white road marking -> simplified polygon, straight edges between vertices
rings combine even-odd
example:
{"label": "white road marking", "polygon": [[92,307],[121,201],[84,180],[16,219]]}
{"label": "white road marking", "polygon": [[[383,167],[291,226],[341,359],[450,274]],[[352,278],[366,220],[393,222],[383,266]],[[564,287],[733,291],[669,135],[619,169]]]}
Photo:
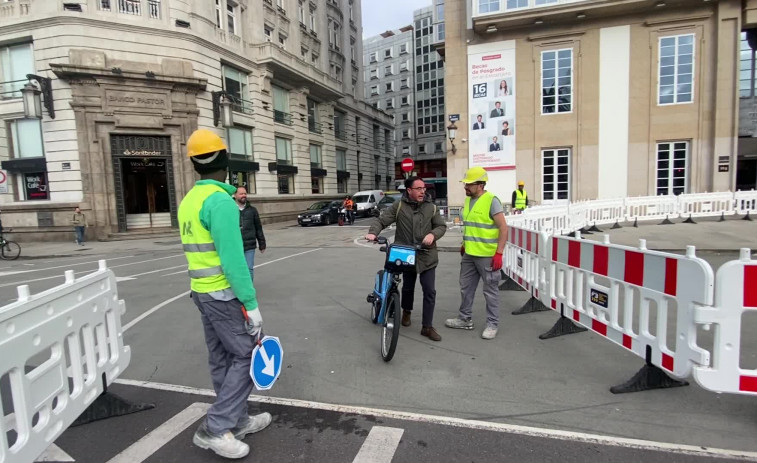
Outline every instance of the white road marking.
{"label": "white road marking", "polygon": [[108,463],[139,463],[144,461],[179,434],[185,430],[201,417],[206,414],[211,405],[207,403],[194,403],[188,407],[111,459]]}
{"label": "white road marking", "polygon": [[[108,269],[113,269],[133,265],[167,259],[176,257],[183,256],[183,254],[175,255],[152,259],[141,261],[127,263],[114,266],[108,266]],[[3,284],[0,285],[0,288],[11,286],[16,286],[20,284],[27,284],[32,282],[43,281],[53,279],[58,279],[64,277],[61,275],[55,275],[57,276],[44,277],[30,280],[26,280],[22,282],[18,282]],[[94,272],[95,270],[87,271],[83,271],[75,272],[75,275],[90,273]],[[69,267],[72,265],[64,265],[66,266],[54,267],[55,268],[65,267]],[[39,270],[33,270],[38,272]]]}
{"label": "white road marking", "polygon": [[[155,270],[140,273],[124,277],[122,278],[134,279],[140,276],[146,275],[149,274],[156,273],[183,267],[186,269],[187,265],[188,264],[183,264],[179,265],[166,268]],[[182,270],[185,271],[187,270]]]}
{"label": "white road marking", "polygon": [[[568,431],[458,418],[355,406],[330,404],[326,403],[266,396],[250,395],[247,400],[254,402],[346,413],[373,416],[383,418],[420,422],[471,429],[497,432],[586,443],[594,445],[605,445],[617,447],[656,451],[703,457],[734,458],[757,462],[757,452],[694,446],[629,438],[625,438],[578,432]],[[165,391],[213,397],[217,396],[213,390],[196,388],[185,386],[118,378],[114,382],[119,384]]]}
{"label": "white road marking", "polygon": [[[188,295],[191,291],[186,291],[162,302],[143,313],[130,322],[123,326],[123,332],[125,332],[137,323],[163,307],[179,299]],[[320,250],[323,248],[318,248],[290,255],[277,259],[259,264],[254,266],[255,269],[273,263],[288,259]],[[145,272],[149,274],[154,272]]]}
{"label": "white road marking", "polygon": [[69,455],[59,447],[53,443],[34,461],[37,462],[74,462],[75,460]]}
{"label": "white road marking", "polygon": [[[369,243],[363,238],[365,237],[359,237],[353,240],[353,244],[354,244],[358,246],[371,248],[375,247],[376,243]],[[363,241],[361,242],[358,241]]]}
{"label": "white road marking", "polygon": [[374,426],[365,440],[353,462],[354,463],[391,463],[393,457],[399,444],[404,431],[403,429],[380,426]]}
{"label": "white road marking", "polygon": [[125,332],[137,323],[163,307],[181,298],[189,295],[190,291],[188,290],[169,299],[162,302],[143,313],[130,322],[123,326],[123,332]]}
{"label": "white road marking", "polygon": [[[30,270],[10,271],[4,272],[0,272],[0,277],[4,276],[8,276],[18,274],[42,271],[61,268],[69,268],[75,266],[89,264],[94,263],[98,263],[98,261],[86,261],[88,262],[73,263],[69,263],[69,264],[50,267],[41,268]],[[134,256],[123,256],[121,257],[109,258],[108,261],[118,260],[132,257]],[[23,264],[28,266],[33,264]]]}
{"label": "white road marking", "polygon": [[116,277],[116,282],[118,282],[134,280],[134,278],[128,277]]}

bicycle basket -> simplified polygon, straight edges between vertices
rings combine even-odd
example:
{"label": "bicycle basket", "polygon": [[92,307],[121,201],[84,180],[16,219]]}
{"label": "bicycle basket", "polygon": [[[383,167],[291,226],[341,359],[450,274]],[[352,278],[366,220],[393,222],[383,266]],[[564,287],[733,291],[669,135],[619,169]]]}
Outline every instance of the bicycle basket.
{"label": "bicycle basket", "polygon": [[391,271],[401,271],[410,269],[415,267],[416,251],[414,247],[399,245],[391,245],[388,250],[385,264],[385,268]]}

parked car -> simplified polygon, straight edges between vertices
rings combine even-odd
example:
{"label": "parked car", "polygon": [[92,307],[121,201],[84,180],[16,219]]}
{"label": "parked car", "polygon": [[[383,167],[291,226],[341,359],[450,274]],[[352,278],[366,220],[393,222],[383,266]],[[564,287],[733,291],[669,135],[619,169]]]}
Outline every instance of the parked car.
{"label": "parked car", "polygon": [[298,224],[304,227],[305,226],[313,224],[319,224],[328,225],[332,223],[337,223],[339,210],[343,202],[339,200],[334,200],[330,201],[326,200],[314,203],[303,212],[298,215]]}
{"label": "parked car", "polygon": [[377,207],[380,214],[386,209],[391,206],[394,202],[401,199],[403,192],[398,190],[388,191],[384,192],[384,196],[379,202]]}

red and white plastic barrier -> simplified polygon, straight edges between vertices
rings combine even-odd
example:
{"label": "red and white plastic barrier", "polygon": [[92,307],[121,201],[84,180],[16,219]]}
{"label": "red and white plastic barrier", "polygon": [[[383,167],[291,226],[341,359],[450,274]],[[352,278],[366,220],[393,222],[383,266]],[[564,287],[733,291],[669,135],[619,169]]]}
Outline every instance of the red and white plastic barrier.
{"label": "red and white plastic barrier", "polygon": [[505,249],[505,262],[504,269],[507,276],[532,295],[535,299],[540,299],[540,292],[546,292],[547,285],[546,270],[543,264],[547,236],[536,232],[516,227],[508,227],[508,239]]}
{"label": "red and white plastic barrier", "polygon": [[696,309],[695,321],[709,329],[715,328],[712,358],[712,362],[695,366],[693,373],[696,382],[706,389],[717,392],[757,395],[757,369],[745,369],[740,366],[742,342],[742,325],[745,313],[757,313],[757,261],[751,259],[750,249],[741,249],[739,260],[728,262],[719,269],[716,276],[716,297],[714,306]]}
{"label": "red and white plastic barrier", "polygon": [[[644,358],[649,345],[652,351],[651,363],[680,378],[688,376],[694,365],[705,365],[709,363],[709,353],[696,345],[696,328],[693,317],[695,307],[712,304],[713,294],[713,273],[708,263],[694,256],[693,247],[683,256],[611,244],[566,237],[553,237],[551,241],[549,297],[545,304],[569,318]],[[675,325],[669,324],[669,312],[674,311]],[[674,339],[675,345],[668,345],[668,339]]]}

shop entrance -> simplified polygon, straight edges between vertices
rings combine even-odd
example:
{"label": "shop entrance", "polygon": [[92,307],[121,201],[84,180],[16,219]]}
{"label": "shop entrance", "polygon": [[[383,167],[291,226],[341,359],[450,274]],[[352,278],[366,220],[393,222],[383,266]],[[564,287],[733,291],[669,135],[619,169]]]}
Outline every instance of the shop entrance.
{"label": "shop entrance", "polygon": [[111,139],[118,214],[119,231],[153,228],[166,228],[175,226],[176,220],[175,201],[173,187],[173,170],[171,158],[169,137],[112,135]]}

